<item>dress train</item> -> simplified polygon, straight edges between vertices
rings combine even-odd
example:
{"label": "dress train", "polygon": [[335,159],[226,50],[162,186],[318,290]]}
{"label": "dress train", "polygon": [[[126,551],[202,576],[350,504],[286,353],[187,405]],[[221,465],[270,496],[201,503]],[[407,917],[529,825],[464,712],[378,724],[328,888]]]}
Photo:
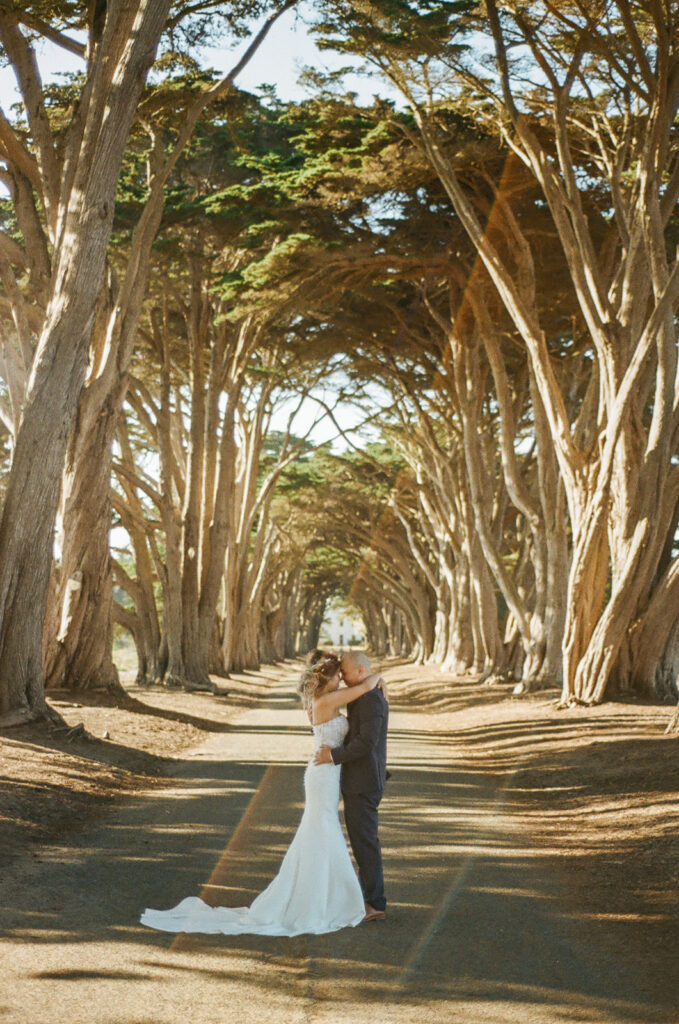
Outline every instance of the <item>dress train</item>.
{"label": "dress train", "polygon": [[[305,807],[299,827],[285,855],[278,873],[266,889],[260,893],[249,907],[212,907],[197,897],[187,897],[170,910],[145,909],[140,922],[154,929],[170,932],[192,932],[210,934],[251,934],[292,936],[305,933],[320,934],[359,924],[365,913],[363,895],[349,855],[339,819],[340,767],[333,764],[314,765],[312,758],[305,769]],[[322,744],[337,746],[341,744],[348,729],[346,717],[339,715],[327,722],[313,728],[316,749]]]}

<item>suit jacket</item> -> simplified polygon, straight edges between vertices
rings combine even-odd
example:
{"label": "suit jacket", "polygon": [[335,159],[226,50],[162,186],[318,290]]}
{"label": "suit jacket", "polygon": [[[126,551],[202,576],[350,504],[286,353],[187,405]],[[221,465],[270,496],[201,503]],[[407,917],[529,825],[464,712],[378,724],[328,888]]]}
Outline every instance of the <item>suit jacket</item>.
{"label": "suit jacket", "polygon": [[349,727],[343,746],[332,749],[331,754],[334,764],[342,764],[341,787],[343,794],[372,793],[382,794],[386,780],[389,776],[386,767],[386,745],[388,721],[388,703],[380,690],[375,688],[348,705],[347,712]]}

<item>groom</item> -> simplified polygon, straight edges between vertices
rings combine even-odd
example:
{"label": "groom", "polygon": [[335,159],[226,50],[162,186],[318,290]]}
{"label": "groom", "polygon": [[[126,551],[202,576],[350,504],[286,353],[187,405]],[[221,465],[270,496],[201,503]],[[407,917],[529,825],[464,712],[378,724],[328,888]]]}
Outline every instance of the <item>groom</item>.
{"label": "groom", "polygon": [[[343,746],[332,748],[322,745],[316,755],[315,764],[331,763],[342,764],[341,781],[345,820],[350,841],[359,872],[359,877],[364,897],[366,913],[364,921],[384,919],[386,904],[380,843],[378,837],[378,808],[389,774],[386,770],[386,744],[388,720],[388,703],[380,689],[374,688],[347,706],[349,729]],[[351,687],[360,683],[371,674],[370,662],[364,653],[351,651],[342,657],[341,668],[346,685]]]}

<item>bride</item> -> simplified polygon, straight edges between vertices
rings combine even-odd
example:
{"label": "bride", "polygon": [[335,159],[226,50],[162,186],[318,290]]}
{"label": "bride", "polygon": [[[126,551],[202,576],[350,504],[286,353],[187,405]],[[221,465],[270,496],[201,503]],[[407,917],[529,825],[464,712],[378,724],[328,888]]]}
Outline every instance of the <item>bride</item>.
{"label": "bride", "polygon": [[[304,774],[305,804],[302,819],[275,878],[248,908],[212,907],[197,897],[187,897],[172,909],[164,911],[146,909],[141,917],[141,924],[163,931],[235,934],[247,933],[290,936],[306,933],[319,934],[359,924],[365,916],[364,900],[359,882],[351,862],[339,819],[340,765],[315,763],[312,755]],[[374,674],[358,685],[340,689],[340,659],[332,652],[315,651],[301,679],[299,690],[312,725],[316,750],[322,745],[333,747],[342,745],[348,729],[348,721],[338,710],[377,686],[384,687],[381,677]]]}

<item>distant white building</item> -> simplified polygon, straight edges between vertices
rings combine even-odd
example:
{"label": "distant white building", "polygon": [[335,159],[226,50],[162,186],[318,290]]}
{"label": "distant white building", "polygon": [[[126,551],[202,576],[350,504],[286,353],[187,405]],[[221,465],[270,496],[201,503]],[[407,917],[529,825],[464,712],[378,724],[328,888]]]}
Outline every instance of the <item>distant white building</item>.
{"label": "distant white building", "polygon": [[331,647],[339,650],[352,646],[360,646],[364,643],[365,635],[364,625],[360,617],[352,613],[348,613],[346,609],[340,606],[330,605],[327,609],[320,631],[319,644],[324,647]]}

